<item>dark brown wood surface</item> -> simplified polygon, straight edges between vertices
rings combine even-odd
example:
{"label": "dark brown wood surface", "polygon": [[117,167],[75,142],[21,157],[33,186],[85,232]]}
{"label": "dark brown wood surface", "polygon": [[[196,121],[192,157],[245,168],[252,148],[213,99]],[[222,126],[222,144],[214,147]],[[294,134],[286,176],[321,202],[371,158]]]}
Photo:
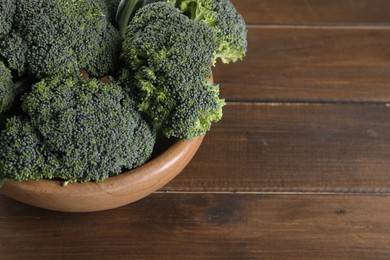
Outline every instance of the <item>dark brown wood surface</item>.
{"label": "dark brown wood surface", "polygon": [[214,71],[214,76],[221,85],[221,95],[230,101],[303,102],[365,101],[378,101],[382,102],[390,100],[390,72],[390,27],[385,29],[331,28],[302,27],[295,28],[287,28],[251,27],[248,32],[249,48],[246,59],[240,62],[224,66],[218,63]]}
{"label": "dark brown wood surface", "polygon": [[206,194],[155,194],[143,200],[122,208],[99,213],[73,214],[53,212],[27,207],[11,200],[1,199],[0,224],[0,256],[18,256],[19,259],[68,259],[255,259],[388,259],[390,238],[390,201],[387,196],[341,195],[270,195]]}
{"label": "dark brown wood surface", "polygon": [[390,22],[389,12],[390,6],[390,2],[385,0],[293,0],[232,0],[237,9],[243,16],[249,25],[261,24],[272,25],[364,25],[382,25]]}
{"label": "dark brown wood surface", "polygon": [[168,191],[231,192],[308,192],[379,193],[390,193],[390,107],[385,104],[315,104],[293,103],[231,103],[226,107],[223,120],[214,126],[213,130],[207,136],[198,153],[182,174],[163,189]]}
{"label": "dark brown wood surface", "polygon": [[221,84],[221,95],[228,101],[222,121],[214,125],[196,156],[184,171],[164,188],[141,201],[110,211],[82,214],[59,213],[27,206],[0,195],[0,259],[204,259],[390,259],[390,0],[233,0],[236,6],[248,23],[249,52],[246,60],[234,64],[224,65],[218,64],[214,71],[215,80]]}

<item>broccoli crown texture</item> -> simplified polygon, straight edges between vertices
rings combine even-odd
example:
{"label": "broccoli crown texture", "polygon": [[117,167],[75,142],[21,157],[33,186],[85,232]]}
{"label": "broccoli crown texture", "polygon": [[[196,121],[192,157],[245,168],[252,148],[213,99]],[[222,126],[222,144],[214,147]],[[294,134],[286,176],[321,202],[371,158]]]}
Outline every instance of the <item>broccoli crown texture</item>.
{"label": "broccoli crown texture", "polygon": [[227,63],[234,62],[244,57],[247,50],[247,34],[246,25],[243,17],[239,14],[230,0],[166,0],[172,3],[184,13],[192,19],[198,21],[204,21],[210,28],[214,28],[218,33],[218,35],[222,41],[217,52],[216,58],[221,58],[222,62]]}
{"label": "broccoli crown texture", "polygon": [[115,65],[115,57],[120,48],[120,35],[104,14],[101,5],[91,0],[25,0],[18,3],[13,26],[10,36],[5,38],[1,45],[0,55],[7,60],[11,68],[17,70],[19,74],[28,73],[40,78],[47,76],[67,75],[76,72],[81,68],[85,68],[91,75],[97,76],[105,74],[114,69]]}
{"label": "broccoli crown texture", "polygon": [[117,84],[104,84],[94,80],[88,82],[70,78],[66,79],[52,78],[43,80],[34,85],[31,92],[23,97],[23,109],[28,116],[28,121],[14,117],[8,120],[6,129],[2,133],[0,140],[0,175],[0,179],[8,179],[21,180],[47,178],[58,178],[68,181],[101,181],[111,176],[118,175],[126,169],[131,169],[141,165],[147,161],[151,155],[155,141],[155,131],[142,117],[136,109],[134,103],[122,90]]}
{"label": "broccoli crown texture", "polygon": [[[223,116],[222,108],[225,104],[225,100],[219,99],[219,86],[203,81],[198,83],[196,88],[191,88],[185,97],[178,106],[175,107],[171,114],[171,117],[164,123],[163,128],[164,135],[169,137],[172,136],[182,138],[190,138],[202,135],[210,129],[211,123],[219,121]],[[189,102],[192,105],[188,105]]]}
{"label": "broccoli crown texture", "polygon": [[15,14],[16,4],[16,0],[1,0],[0,3],[0,40],[5,37],[6,37],[12,27],[14,12]]}
{"label": "broccoli crown texture", "polygon": [[9,109],[13,102],[14,98],[14,84],[12,80],[12,76],[10,70],[6,67],[4,63],[0,61],[0,114]]}
{"label": "broccoli crown texture", "polygon": [[[164,2],[160,2],[147,5],[138,11],[127,28],[123,45],[123,52],[122,56],[132,71],[126,75],[131,78],[126,88],[133,92],[135,87],[139,92],[139,109],[149,115],[157,127],[161,129],[167,137],[171,136],[188,139],[205,133],[210,128],[211,122],[219,119],[222,101],[215,95],[217,86],[209,87],[204,78],[210,77],[214,54],[220,43],[216,32],[203,23],[196,22],[185,16],[171,4]],[[216,112],[216,115],[204,116],[204,111]],[[208,96],[207,100],[202,98]]]}
{"label": "broccoli crown texture", "polygon": [[6,130],[3,130],[0,136],[0,179],[4,179],[20,181],[31,179],[37,180],[46,177],[52,177],[53,172],[49,167],[45,167],[48,165],[43,154],[42,147],[39,136],[34,127],[26,120],[22,119],[19,117],[12,117],[7,120]]}
{"label": "broccoli crown texture", "polygon": [[28,46],[25,40],[21,37],[19,33],[13,31],[4,41],[0,41],[0,56],[4,57],[8,64],[10,68],[17,72],[18,75],[21,76],[26,73],[27,67],[27,60]]}

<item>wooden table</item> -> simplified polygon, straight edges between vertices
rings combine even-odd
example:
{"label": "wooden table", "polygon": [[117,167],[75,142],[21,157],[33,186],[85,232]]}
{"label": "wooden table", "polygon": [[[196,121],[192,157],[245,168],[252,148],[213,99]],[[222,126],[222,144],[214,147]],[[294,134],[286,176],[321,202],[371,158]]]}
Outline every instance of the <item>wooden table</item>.
{"label": "wooden table", "polygon": [[390,0],[235,0],[236,7],[244,16],[248,24],[249,52],[244,62],[216,67],[214,77],[221,85],[221,94],[227,101],[223,120],[214,126],[194,159],[181,175],[161,190],[141,201],[118,209],[98,213],[72,214],[48,211],[21,204],[0,195],[0,259],[30,259],[34,256],[38,259],[112,259],[203,258],[236,259],[242,258],[263,259],[390,259]]}

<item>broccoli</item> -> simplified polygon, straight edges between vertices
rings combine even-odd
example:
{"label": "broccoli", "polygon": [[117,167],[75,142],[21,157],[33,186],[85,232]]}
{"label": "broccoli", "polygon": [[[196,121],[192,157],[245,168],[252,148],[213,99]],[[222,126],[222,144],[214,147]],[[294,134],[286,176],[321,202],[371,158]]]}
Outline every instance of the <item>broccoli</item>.
{"label": "broccoli", "polygon": [[105,3],[107,10],[106,8],[107,15],[109,18],[111,22],[115,23],[115,19],[118,7],[121,1],[122,0],[103,0]]}
{"label": "broccoli", "polygon": [[27,73],[42,78],[48,76],[65,76],[76,73],[81,68],[85,68],[91,75],[96,76],[106,74],[115,69],[116,61],[120,47],[121,38],[119,33],[104,14],[101,5],[91,0],[25,0],[18,3],[14,17],[14,22],[8,37],[5,37],[0,45],[0,54],[8,63],[10,68],[16,70],[20,75]]}
{"label": "broccoli", "polygon": [[9,180],[22,181],[32,179],[37,180],[48,177],[48,178],[52,178],[55,171],[58,167],[47,167],[50,165],[46,161],[42,148],[40,138],[38,133],[28,120],[16,116],[8,119],[6,129],[1,132],[0,139],[0,180]]}
{"label": "broccoli", "polygon": [[4,57],[8,64],[10,68],[14,70],[20,76],[25,75],[27,68],[27,59],[28,47],[26,41],[21,37],[19,33],[13,32],[4,40],[0,42],[0,56]]}
{"label": "broccoli", "polygon": [[26,116],[14,116],[7,120],[7,127],[2,132],[0,138],[0,179],[22,180],[48,178],[57,178],[72,182],[99,181],[121,173],[126,169],[132,169],[145,163],[150,157],[154,146],[156,134],[152,127],[147,123],[136,109],[133,101],[118,85],[101,83],[96,80],[84,81],[74,78],[61,79],[57,77],[45,79],[32,86],[32,91],[22,98],[22,106]]}
{"label": "broccoli", "polygon": [[[120,32],[123,36],[129,23],[139,9],[147,5],[156,2],[163,1],[165,0],[121,0],[117,8],[117,12],[115,18],[116,23]],[[108,1],[110,0],[105,0]]]}
{"label": "broccoli", "polygon": [[[174,108],[169,119],[164,124],[164,134],[169,137],[172,136],[183,138],[191,138],[197,136],[203,135],[210,127],[211,122],[218,122],[222,117],[222,108],[225,104],[225,100],[219,99],[219,90],[218,86],[204,81],[198,82],[198,87],[190,89],[186,96],[177,107]],[[190,105],[187,103],[193,103]]]}
{"label": "broccoli", "polygon": [[217,53],[216,58],[221,58],[222,62],[226,63],[235,62],[245,56],[247,49],[247,41],[246,37],[247,31],[245,22],[241,15],[239,14],[230,0],[166,0],[172,3],[184,13],[192,19],[197,21],[201,21],[207,24],[210,28],[214,28],[218,33],[219,38],[222,40]]}
{"label": "broccoli", "polygon": [[30,86],[34,79],[29,77],[25,77],[18,79],[14,84],[13,79],[11,72],[4,63],[0,59],[0,129],[4,129],[6,118],[12,115],[17,113],[20,108],[19,104],[17,102],[22,95],[30,90]]}
{"label": "broccoli", "polygon": [[[164,2],[156,2],[139,9],[127,28],[124,39],[122,56],[128,65],[130,71],[120,79],[131,93],[138,92],[139,109],[147,114],[153,121],[157,129],[161,130],[167,137],[174,137],[188,139],[204,134],[209,130],[211,123],[217,121],[221,118],[224,101],[218,98],[218,86],[207,83],[206,78],[210,76],[214,55],[220,43],[216,32],[203,23],[196,22],[185,16],[171,4]],[[122,78],[129,78],[126,83]]]}
{"label": "broccoli", "polygon": [[98,5],[102,12],[108,19],[112,24],[115,24],[115,18],[117,11],[119,5],[121,0],[94,0],[95,4]]}
{"label": "broccoli", "polygon": [[16,0],[1,0],[0,3],[0,40],[7,36],[12,27],[14,14],[16,9]]}
{"label": "broccoli", "polygon": [[9,109],[11,106],[15,97],[14,88],[14,84],[12,80],[12,76],[10,70],[6,67],[4,63],[0,61],[0,115]]}

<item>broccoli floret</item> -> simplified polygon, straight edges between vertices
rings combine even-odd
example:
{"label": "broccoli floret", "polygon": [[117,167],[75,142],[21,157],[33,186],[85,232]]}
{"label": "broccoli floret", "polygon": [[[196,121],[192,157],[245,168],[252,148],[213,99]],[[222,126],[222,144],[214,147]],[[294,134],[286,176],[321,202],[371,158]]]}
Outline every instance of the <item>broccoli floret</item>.
{"label": "broccoli floret", "polygon": [[14,88],[14,84],[12,80],[12,76],[10,71],[1,60],[0,62],[0,114],[4,113],[4,112],[10,108],[13,102],[15,97]]}
{"label": "broccoli floret", "polygon": [[9,65],[9,68],[13,69],[20,76],[26,73],[27,67],[27,57],[28,47],[26,42],[18,33],[13,31],[7,38],[0,42],[0,55],[6,60]]}
{"label": "broccoli floret", "polygon": [[[172,111],[171,116],[164,124],[162,128],[165,136],[170,137],[172,136],[180,138],[190,138],[204,134],[210,129],[211,123],[219,121],[223,116],[222,108],[225,104],[225,100],[219,99],[219,86],[204,81],[198,82],[198,88],[194,88],[190,89],[186,96],[186,98]],[[192,103],[191,106],[187,104]]]}
{"label": "broccoli floret", "polygon": [[77,73],[80,68],[85,68],[92,76],[99,76],[107,73],[115,68],[116,57],[120,47],[121,38],[119,33],[104,14],[102,8],[92,0],[25,0],[18,3],[13,29],[10,33],[10,37],[4,39],[0,53],[8,62],[11,68],[17,70],[19,74],[28,73],[39,77],[65,75]]}
{"label": "broccoli floret", "polygon": [[16,0],[1,0],[0,3],[0,40],[7,36],[10,31],[12,27],[14,14],[16,9]]}
{"label": "broccoli floret", "polygon": [[6,129],[1,132],[0,139],[0,179],[2,180],[6,179],[10,180],[21,181],[32,179],[37,180],[44,178],[52,178],[55,170],[60,168],[52,166],[45,158],[40,138],[34,127],[26,120],[16,116],[10,118],[7,120]]}
{"label": "broccoli floret", "polygon": [[[101,9],[103,13],[108,19],[112,24],[116,25],[115,23],[115,19],[118,7],[121,1],[122,0],[94,0],[95,4],[97,4]],[[134,0],[130,0],[132,1]]]}
{"label": "broccoli floret", "polygon": [[14,83],[13,78],[11,72],[4,63],[0,59],[0,129],[4,129],[7,118],[13,115],[18,113],[20,110],[19,100],[22,95],[30,90],[31,83],[35,80],[33,78],[27,77],[20,78]]}
{"label": "broccoli floret", "polygon": [[[128,83],[123,83],[131,93],[137,88],[139,95],[139,109],[147,114],[153,121],[157,128],[161,128],[167,137],[171,136],[188,139],[204,134],[209,129],[212,122],[220,119],[221,108],[223,103],[215,94],[218,87],[209,88],[205,78],[210,76],[214,56],[219,44],[217,33],[206,25],[192,20],[185,16],[171,4],[164,2],[159,2],[147,5],[138,11],[127,28],[123,46],[123,56],[131,71],[127,73]],[[205,111],[213,114],[205,117]],[[183,118],[189,116],[184,120],[175,120],[175,118]],[[206,95],[209,98],[203,99]]]}
{"label": "broccoli floret", "polygon": [[243,17],[239,14],[230,0],[166,0],[172,3],[184,13],[192,19],[198,21],[202,21],[207,24],[210,28],[214,28],[218,33],[219,36],[222,41],[217,52],[216,58],[221,58],[222,62],[226,63],[235,62],[245,56],[247,49],[247,34],[246,25]]}
{"label": "broccoli floret", "polygon": [[104,84],[95,80],[87,81],[71,78],[63,79],[55,78],[45,79],[32,86],[31,92],[23,97],[23,109],[28,116],[27,122],[14,118],[9,119],[7,127],[2,133],[0,148],[7,152],[0,156],[0,179],[10,179],[19,180],[49,178],[58,178],[68,181],[100,181],[112,176],[120,174],[126,169],[131,169],[145,163],[151,155],[155,141],[155,130],[147,123],[136,109],[133,101],[123,91],[120,86],[113,84]]}
{"label": "broccoli floret", "polygon": [[153,3],[161,1],[166,1],[164,0],[122,0],[119,4],[117,10],[116,16],[115,17],[115,21],[122,36],[124,35],[128,25],[138,10],[145,6],[150,4]]}
{"label": "broccoli floret", "polygon": [[[99,46],[92,55],[95,55],[86,63],[82,67],[86,69],[90,75],[97,76],[105,75],[113,71],[116,67],[117,60],[120,55],[120,47],[122,40],[120,36],[119,31],[113,27],[114,26],[109,25],[106,30],[101,32],[102,38],[99,39],[101,43],[97,42]],[[75,48],[76,52],[82,52],[87,51],[80,48],[83,45],[79,45],[78,48]]]}

